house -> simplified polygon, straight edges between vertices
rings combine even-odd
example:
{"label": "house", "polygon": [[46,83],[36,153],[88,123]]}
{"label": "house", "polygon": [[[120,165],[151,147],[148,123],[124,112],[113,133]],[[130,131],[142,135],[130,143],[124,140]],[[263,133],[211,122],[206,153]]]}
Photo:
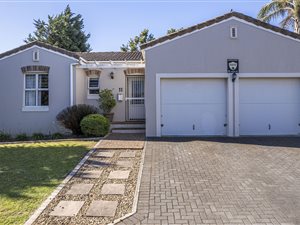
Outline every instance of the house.
{"label": "house", "polygon": [[146,120],[146,136],[230,136],[253,135],[300,135],[300,65],[299,61],[300,43],[300,35],[260,21],[240,13],[232,12],[222,16],[157,39],[142,46],[142,52],[126,53],[116,52],[74,53],[39,42],[30,43],[0,55],[0,129],[10,133],[31,132],[51,133],[61,129],[55,121],[56,114],[65,107],[75,104],[97,104],[99,88],[112,88],[118,102],[114,110],[114,122],[119,124]]}
{"label": "house", "polygon": [[11,134],[40,132],[46,134],[66,131],[56,122],[56,115],[62,110],[70,105],[79,104],[89,104],[98,106],[99,93],[99,89],[106,88],[111,89],[117,100],[116,106],[113,110],[114,114],[114,122],[119,123],[127,121],[140,121],[143,126],[145,115],[144,104],[144,64],[141,52],[126,53],[120,52],[108,52],[74,53],[43,43],[36,41],[22,46],[1,54],[0,55],[0,100],[1,104],[0,113],[0,130]]}

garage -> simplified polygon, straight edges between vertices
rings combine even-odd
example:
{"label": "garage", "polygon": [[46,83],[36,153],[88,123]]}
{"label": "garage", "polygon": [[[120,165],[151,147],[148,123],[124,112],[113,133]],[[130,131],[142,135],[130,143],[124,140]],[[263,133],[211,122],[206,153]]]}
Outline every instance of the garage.
{"label": "garage", "polygon": [[164,136],[168,136],[181,135],[185,136],[226,135],[226,107],[226,80],[224,79],[213,78],[213,79],[202,78],[200,79],[161,79],[161,134]]}
{"label": "garage", "polygon": [[240,135],[298,135],[300,132],[300,78],[241,78],[239,82],[239,115]]}

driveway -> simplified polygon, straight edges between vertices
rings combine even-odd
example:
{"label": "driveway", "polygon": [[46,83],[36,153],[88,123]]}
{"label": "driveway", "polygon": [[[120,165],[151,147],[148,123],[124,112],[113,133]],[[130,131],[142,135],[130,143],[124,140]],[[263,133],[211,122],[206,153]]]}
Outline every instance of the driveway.
{"label": "driveway", "polygon": [[183,138],[148,140],[146,147],[145,163],[142,178],[138,203],[137,213],[118,224],[228,224],[292,224],[296,225],[300,224],[300,138],[273,137],[275,138],[243,138],[233,139],[229,138],[211,139],[183,139]]}

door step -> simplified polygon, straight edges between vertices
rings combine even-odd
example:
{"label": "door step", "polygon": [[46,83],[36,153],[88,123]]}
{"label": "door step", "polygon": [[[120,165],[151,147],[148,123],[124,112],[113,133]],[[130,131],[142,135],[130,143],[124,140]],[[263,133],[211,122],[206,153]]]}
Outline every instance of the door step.
{"label": "door step", "polygon": [[112,122],[110,127],[111,133],[145,133],[145,122],[143,121],[130,121],[128,122]]}

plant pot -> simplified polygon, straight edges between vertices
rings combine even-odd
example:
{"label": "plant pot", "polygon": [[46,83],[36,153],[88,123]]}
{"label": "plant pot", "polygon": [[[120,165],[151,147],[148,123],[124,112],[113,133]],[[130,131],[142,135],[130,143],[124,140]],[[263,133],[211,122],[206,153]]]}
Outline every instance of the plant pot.
{"label": "plant pot", "polygon": [[103,113],[103,116],[107,118],[111,123],[113,120],[114,113]]}

